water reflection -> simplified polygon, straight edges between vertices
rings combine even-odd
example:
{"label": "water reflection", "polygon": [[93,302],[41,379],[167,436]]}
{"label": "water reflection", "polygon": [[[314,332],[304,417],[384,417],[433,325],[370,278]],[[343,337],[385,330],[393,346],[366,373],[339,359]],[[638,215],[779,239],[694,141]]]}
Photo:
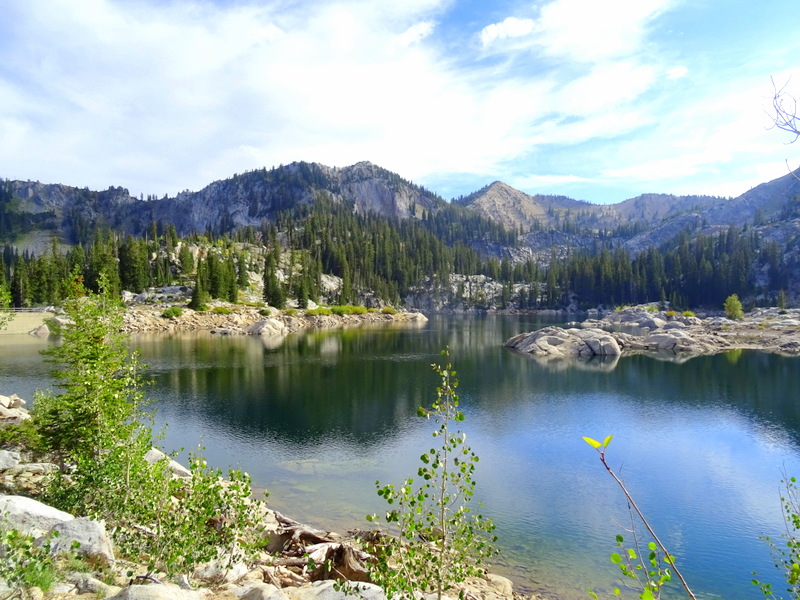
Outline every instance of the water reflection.
{"label": "water reflection", "polygon": [[[365,525],[362,515],[384,509],[375,493],[374,480],[395,483],[416,472],[419,449],[430,443],[431,424],[415,417],[417,405],[429,403],[438,380],[429,366],[448,345],[458,374],[469,439],[480,456],[477,493],[498,525],[503,552],[499,564],[522,588],[576,600],[591,586],[600,591],[618,583],[608,559],[618,527],[611,519],[625,523],[625,502],[580,436],[616,434],[610,456],[668,544],[684,563],[691,582],[703,596],[751,598],[750,571],[773,572],[768,552],[757,536],[780,532],[781,518],[777,494],[781,466],[800,473],[800,409],[794,400],[800,379],[800,360],[748,351],[691,359],[682,364],[636,355],[609,362],[537,361],[500,347],[507,337],[545,324],[531,319],[487,317],[483,318],[435,318],[421,328],[330,331],[269,341],[249,337],[219,338],[210,335],[138,337],[134,340],[150,370],[159,426],[169,422],[164,444],[168,449],[205,443],[210,463],[220,467],[241,466],[250,472],[258,486],[270,488],[273,506],[319,526],[341,529]],[[15,388],[48,386],[47,370],[34,350],[26,357],[0,347],[0,378]]]}

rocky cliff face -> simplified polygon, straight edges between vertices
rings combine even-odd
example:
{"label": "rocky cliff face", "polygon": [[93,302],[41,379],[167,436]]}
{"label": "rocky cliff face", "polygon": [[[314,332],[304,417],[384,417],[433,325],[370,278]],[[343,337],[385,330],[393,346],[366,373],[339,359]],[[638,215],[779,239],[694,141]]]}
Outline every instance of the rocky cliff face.
{"label": "rocky cliff face", "polygon": [[[367,161],[343,168],[300,162],[271,169],[260,169],[212,183],[198,192],[185,191],[174,197],[136,199],[119,186],[100,192],[60,185],[26,181],[6,181],[0,196],[0,217],[13,215],[17,234],[28,234],[28,240],[14,240],[19,246],[41,250],[49,236],[56,235],[69,244],[84,240],[95,225],[104,223],[121,232],[142,235],[153,221],[174,224],[179,234],[204,231],[227,232],[242,226],[262,227],[263,223],[273,221],[280,211],[309,204],[320,197],[351,206],[356,213],[373,213],[395,220],[424,218],[446,207],[446,202],[431,192]],[[489,247],[479,239],[466,241],[489,256],[508,257],[515,261],[533,258],[546,263],[554,253],[560,257],[577,248],[591,249],[600,241],[609,247],[624,246],[634,255],[646,248],[663,244],[682,231],[712,233],[729,225],[754,225],[765,237],[782,243],[795,237],[800,210],[800,171],[756,187],[734,200],[705,196],[678,196],[647,194],[612,205],[595,205],[560,196],[528,195],[499,181],[454,202],[468,211],[498,222],[509,229],[523,232],[516,248]]]}
{"label": "rocky cliff face", "polygon": [[104,222],[125,233],[142,234],[153,221],[174,224],[179,234],[209,231],[223,232],[245,226],[260,227],[264,221],[272,221],[279,211],[311,203],[321,194],[335,202],[349,204],[360,213],[370,212],[394,219],[420,218],[424,212],[432,213],[446,204],[443,199],[367,161],[344,168],[333,168],[313,163],[295,163],[277,168],[257,170],[212,183],[200,191],[184,191],[173,197],[139,199],[132,197],[125,188],[113,188],[100,192],[60,185],[26,181],[11,181],[10,186],[13,206],[4,207],[18,214],[38,215],[34,228],[60,232],[68,241],[78,241],[82,227]]}

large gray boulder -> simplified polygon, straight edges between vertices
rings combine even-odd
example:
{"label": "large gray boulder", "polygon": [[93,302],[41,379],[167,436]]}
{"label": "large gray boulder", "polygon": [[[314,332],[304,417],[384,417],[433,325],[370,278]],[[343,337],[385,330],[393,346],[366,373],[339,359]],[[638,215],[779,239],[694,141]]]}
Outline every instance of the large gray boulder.
{"label": "large gray boulder", "polygon": [[125,587],[118,593],[106,600],[204,600],[207,596],[198,591],[190,590],[186,590],[176,585],[170,584],[136,585]]}
{"label": "large gray boulder", "polygon": [[20,454],[17,452],[4,450],[0,450],[0,471],[4,471],[12,468],[18,465],[21,459]]}
{"label": "large gray boulder", "polygon": [[262,582],[254,582],[245,586],[239,587],[234,591],[234,595],[243,600],[288,600],[283,591],[274,585]]}
{"label": "large gray boulder", "polygon": [[[104,522],[81,517],[59,523],[53,526],[49,532],[58,534],[50,540],[52,554],[68,553],[73,551],[77,554],[107,564],[111,564],[115,561],[112,542],[106,531]],[[73,548],[75,541],[78,545],[77,548]]]}
{"label": "large gray boulder", "polygon": [[269,318],[249,325],[245,329],[246,334],[261,336],[286,336],[289,332],[285,323],[279,319]]}
{"label": "large gray boulder", "polygon": [[351,600],[354,598],[360,598],[363,600],[386,600],[386,597],[382,589],[377,585],[366,583],[349,583],[350,588],[347,592],[343,591],[338,591],[334,588],[335,582],[331,580],[316,581],[310,585],[283,589],[284,593],[289,600]]}
{"label": "large gray boulder", "polygon": [[3,495],[0,499],[0,522],[5,521],[5,526],[25,535],[30,535],[37,538],[44,535],[56,525],[73,520],[74,516],[27,497]]}
{"label": "large gray boulder", "polygon": [[541,356],[556,356],[590,358],[594,356],[619,356],[621,352],[620,346],[611,334],[603,330],[595,328],[583,329],[565,329],[558,327],[546,327],[537,331],[520,334],[511,338],[505,342],[504,346],[525,353]]}
{"label": "large gray boulder", "polygon": [[152,465],[164,460],[168,461],[168,467],[174,476],[180,478],[187,478],[191,477],[191,471],[185,466],[170,458],[163,452],[155,448],[151,448],[144,456],[145,461]]}

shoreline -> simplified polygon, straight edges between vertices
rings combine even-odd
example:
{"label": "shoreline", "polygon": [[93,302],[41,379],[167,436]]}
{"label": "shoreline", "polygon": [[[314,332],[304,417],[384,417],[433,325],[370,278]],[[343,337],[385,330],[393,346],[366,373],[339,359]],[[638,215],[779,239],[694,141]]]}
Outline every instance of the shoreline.
{"label": "shoreline", "polygon": [[15,312],[11,321],[7,324],[5,328],[0,329],[0,336],[32,334],[32,332],[45,323],[45,321],[55,316],[55,313],[51,311],[43,311],[39,312]]}

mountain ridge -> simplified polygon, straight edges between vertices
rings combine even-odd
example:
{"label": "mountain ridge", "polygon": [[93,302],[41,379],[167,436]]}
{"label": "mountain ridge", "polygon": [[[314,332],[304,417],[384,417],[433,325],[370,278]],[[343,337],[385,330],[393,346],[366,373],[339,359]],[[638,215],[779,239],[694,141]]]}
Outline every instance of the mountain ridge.
{"label": "mountain ridge", "polygon": [[528,194],[498,180],[464,197],[449,201],[367,160],[344,167],[331,167],[317,163],[296,162],[269,169],[258,169],[211,182],[199,191],[183,191],[174,196],[135,198],[125,188],[112,186],[103,191],[30,181],[4,180],[0,196],[0,233],[6,243],[14,243],[14,235],[47,231],[69,244],[85,241],[88,230],[102,224],[126,234],[143,235],[152,222],[173,224],[180,234],[208,231],[222,233],[243,227],[259,227],[284,211],[311,204],[320,194],[351,207],[358,214],[373,213],[393,220],[426,219],[442,211],[464,210],[464,219],[470,214],[492,221],[517,234],[521,246],[541,250],[540,232],[557,230],[582,237],[573,244],[578,247],[587,246],[589,237],[600,237],[613,245],[627,245],[634,253],[649,245],[657,246],[683,226],[696,230],[712,231],[721,227],[773,224],[783,216],[794,215],[800,194],[800,181],[795,173],[764,183],[735,198],[648,193],[613,204],[595,204],[558,195]]}

